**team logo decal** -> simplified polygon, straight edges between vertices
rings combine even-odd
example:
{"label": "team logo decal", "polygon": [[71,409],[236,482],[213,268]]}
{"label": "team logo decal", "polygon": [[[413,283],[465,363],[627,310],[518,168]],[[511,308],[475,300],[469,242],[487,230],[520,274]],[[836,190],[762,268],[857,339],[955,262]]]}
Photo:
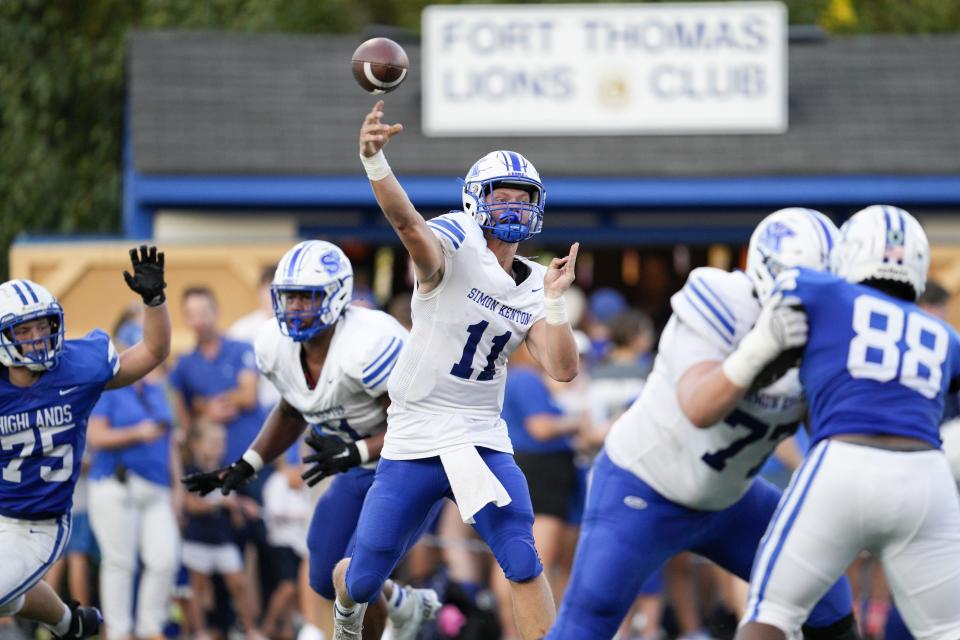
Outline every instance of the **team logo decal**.
{"label": "team logo decal", "polygon": [[329,251],[321,256],[320,261],[328,275],[332,276],[339,272],[341,268],[341,258],[338,252],[334,251]]}
{"label": "team logo decal", "polygon": [[767,226],[760,238],[759,243],[776,253],[780,253],[782,243],[785,238],[796,237],[795,231],[785,224],[778,221]]}

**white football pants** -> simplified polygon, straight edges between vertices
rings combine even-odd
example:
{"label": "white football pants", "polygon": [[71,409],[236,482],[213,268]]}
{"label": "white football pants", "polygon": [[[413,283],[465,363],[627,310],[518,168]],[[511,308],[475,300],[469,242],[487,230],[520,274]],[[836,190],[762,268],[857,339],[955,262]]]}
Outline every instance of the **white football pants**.
{"label": "white football pants", "polygon": [[[112,477],[89,482],[89,520],[101,552],[100,593],[108,640],[114,640],[135,634],[138,638],[161,635],[168,613],[168,606],[180,560],[180,534],[172,506],[170,489],[129,472],[125,484]],[[139,557],[142,562],[135,626],[132,617],[133,583]]]}
{"label": "white football pants", "polygon": [[0,572],[0,616],[15,615],[23,605],[23,596],[32,587],[41,580],[48,570],[62,555],[70,536],[70,518],[69,514],[56,519],[37,521],[21,520],[0,516],[0,552],[2,556]]}
{"label": "white football pants", "polygon": [[917,640],[957,640],[960,636],[960,498],[943,451],[899,452],[826,439],[815,447],[795,474],[761,542],[752,571],[748,607],[743,622],[756,621],[790,632],[798,629],[811,610],[862,549],[868,551],[881,562],[903,620]]}

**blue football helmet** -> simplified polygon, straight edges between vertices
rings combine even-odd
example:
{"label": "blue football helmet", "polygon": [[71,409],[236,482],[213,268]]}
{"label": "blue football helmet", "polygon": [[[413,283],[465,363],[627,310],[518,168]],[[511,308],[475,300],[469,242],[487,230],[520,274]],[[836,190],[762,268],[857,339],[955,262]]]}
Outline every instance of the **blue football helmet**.
{"label": "blue football helmet", "polygon": [[[346,255],[335,244],[318,240],[310,240],[299,243],[289,250],[279,262],[271,287],[271,296],[275,315],[282,333],[299,342],[308,340],[336,322],[352,298],[353,276],[352,267]],[[303,298],[302,308],[291,308],[294,296]],[[309,303],[305,298],[309,294]]]}
{"label": "blue football helmet", "polygon": [[[47,371],[56,368],[63,350],[64,336],[64,326],[63,309],[54,296],[43,286],[28,280],[10,280],[0,285],[0,363],[7,367],[25,367],[32,371]],[[38,320],[46,317],[50,326],[50,334],[40,337],[21,340],[16,338],[15,327],[23,323]],[[24,349],[29,344],[29,350]]]}
{"label": "blue football helmet", "polygon": [[[489,231],[492,236],[504,242],[515,243],[524,240],[541,231],[546,193],[536,169],[528,160],[518,153],[506,150],[490,152],[475,163],[468,172],[464,180],[462,195],[463,210],[474,218],[480,227]],[[507,202],[489,203],[488,198],[498,186],[524,190],[530,194],[530,202]]]}

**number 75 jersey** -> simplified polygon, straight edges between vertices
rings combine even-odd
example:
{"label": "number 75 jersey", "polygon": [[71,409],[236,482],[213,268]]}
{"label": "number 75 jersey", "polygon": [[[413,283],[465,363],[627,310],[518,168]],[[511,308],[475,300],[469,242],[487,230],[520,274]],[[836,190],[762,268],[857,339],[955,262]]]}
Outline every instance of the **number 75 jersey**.
{"label": "number 75 jersey", "polygon": [[414,292],[412,300],[412,331],[387,386],[392,401],[388,415],[388,426],[383,457],[397,459],[428,457],[467,443],[512,453],[512,447],[500,414],[504,395],[507,357],[524,341],[531,326],[543,316],[544,266],[516,257],[513,270],[527,274],[519,283],[506,273],[487,246],[482,230],[470,216],[462,212],[450,212],[426,222],[441,243],[444,260],[444,276],[439,286],[425,294]]}
{"label": "number 75 jersey", "polygon": [[879,434],[903,436],[921,439],[936,447],[940,446],[939,427],[943,413],[945,395],[960,375],[960,338],[949,325],[921,310],[917,305],[894,298],[868,286],[850,283],[831,274],[798,269],[783,273],[776,284],[785,295],[798,297],[807,314],[810,331],[800,370],[801,381],[808,399],[810,416],[811,445],[824,438],[841,434]]}

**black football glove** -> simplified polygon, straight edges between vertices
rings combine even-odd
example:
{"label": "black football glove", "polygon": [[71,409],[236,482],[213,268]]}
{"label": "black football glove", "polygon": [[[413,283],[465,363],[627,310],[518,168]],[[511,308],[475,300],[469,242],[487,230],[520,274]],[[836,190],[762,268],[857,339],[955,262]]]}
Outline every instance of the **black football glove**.
{"label": "black football glove", "polygon": [[320,482],[325,477],[346,471],[361,464],[361,456],[355,443],[348,443],[335,436],[323,436],[312,431],[304,441],[317,452],[304,458],[302,462],[315,465],[306,470],[302,475],[308,486],[313,486]]}
{"label": "black football glove", "polygon": [[124,271],[124,278],[129,288],[140,295],[147,306],[158,306],[165,301],[164,289],[167,285],[164,280],[164,252],[158,252],[155,246],[140,245],[139,251],[135,248],[129,251],[134,274]]}
{"label": "black football glove", "polygon": [[211,472],[200,472],[183,477],[182,481],[188,491],[204,496],[219,488],[222,494],[226,495],[246,484],[256,473],[253,467],[246,460],[241,459],[231,465]]}

